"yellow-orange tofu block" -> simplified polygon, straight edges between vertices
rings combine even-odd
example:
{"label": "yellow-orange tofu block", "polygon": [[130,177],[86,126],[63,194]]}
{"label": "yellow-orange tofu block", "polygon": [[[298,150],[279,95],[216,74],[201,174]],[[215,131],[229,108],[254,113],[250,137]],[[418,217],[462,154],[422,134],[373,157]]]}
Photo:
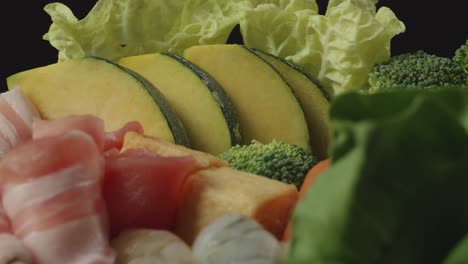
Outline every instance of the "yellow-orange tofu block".
{"label": "yellow-orange tofu block", "polygon": [[190,176],[182,189],[182,198],[176,220],[174,232],[190,245],[202,228],[209,224],[218,217],[226,213],[237,213],[251,217],[257,221],[267,230],[277,237],[281,237],[298,197],[298,192],[295,186],[253,174],[240,171],[227,167],[202,170]]}
{"label": "yellow-orange tofu block", "polygon": [[148,136],[139,134],[134,132],[128,132],[125,136],[123,146],[121,151],[123,152],[129,149],[145,149],[164,157],[176,157],[191,156],[195,159],[196,163],[196,169],[208,168],[212,167],[216,167],[229,166],[226,162],[208,153],[187,148],[183,146],[174,144],[170,142],[163,139]]}

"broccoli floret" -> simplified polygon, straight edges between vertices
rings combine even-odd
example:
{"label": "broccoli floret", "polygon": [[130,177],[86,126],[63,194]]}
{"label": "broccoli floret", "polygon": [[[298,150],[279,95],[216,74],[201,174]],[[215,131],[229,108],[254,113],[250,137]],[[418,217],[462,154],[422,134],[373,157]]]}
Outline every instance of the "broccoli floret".
{"label": "broccoli floret", "polygon": [[392,57],[387,61],[374,67],[369,76],[369,82],[371,90],[375,90],[399,88],[411,88],[430,89],[434,87],[441,87],[457,85],[458,86],[466,86],[468,79],[460,64],[451,59],[428,54],[422,50],[417,52],[398,55]]}
{"label": "broccoli floret", "polygon": [[319,160],[311,153],[296,145],[290,144],[280,141],[274,140],[266,145],[254,140],[250,145],[235,145],[225,152],[219,155],[220,158],[228,162],[231,167],[239,170],[252,173],[263,176],[290,184],[294,184],[298,189],[301,186],[307,173]]}
{"label": "broccoli floret", "polygon": [[455,51],[455,56],[454,54],[453,60],[459,64],[462,68],[464,70],[465,74],[468,74],[468,40],[466,40],[466,42]]}

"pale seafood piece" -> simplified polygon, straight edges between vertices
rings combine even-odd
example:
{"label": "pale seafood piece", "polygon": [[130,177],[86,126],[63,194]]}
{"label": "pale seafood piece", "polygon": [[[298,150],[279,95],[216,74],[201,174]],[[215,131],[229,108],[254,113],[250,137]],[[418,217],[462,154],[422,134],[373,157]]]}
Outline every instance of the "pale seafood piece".
{"label": "pale seafood piece", "polygon": [[117,254],[117,256],[115,264],[194,264],[196,263],[190,248],[186,243],[172,233],[163,230],[143,229],[131,229],[121,232],[111,243]]}
{"label": "pale seafood piece", "polygon": [[254,220],[247,216],[234,214],[226,214],[219,217],[199,233],[192,246],[193,252],[198,261],[204,264],[273,264],[279,257],[281,253],[281,249],[279,241]]}

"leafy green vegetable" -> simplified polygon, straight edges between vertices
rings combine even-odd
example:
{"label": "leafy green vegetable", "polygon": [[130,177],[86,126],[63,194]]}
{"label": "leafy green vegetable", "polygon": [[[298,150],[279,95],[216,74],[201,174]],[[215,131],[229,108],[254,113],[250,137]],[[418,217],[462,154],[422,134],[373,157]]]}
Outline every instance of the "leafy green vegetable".
{"label": "leafy green vegetable", "polygon": [[394,56],[383,63],[375,65],[369,76],[369,82],[371,90],[404,88],[409,89],[415,88],[418,89],[429,89],[454,85],[462,86],[466,85],[468,89],[468,76],[459,63],[449,58],[442,57],[429,54],[423,51],[419,51],[414,53],[408,53]]}
{"label": "leafy green vegetable", "polygon": [[250,145],[237,145],[224,152],[219,155],[220,158],[228,162],[231,167],[239,170],[248,172],[263,176],[290,184],[294,184],[299,190],[307,173],[313,166],[317,164],[318,160],[313,154],[296,145],[286,143],[281,141],[274,140],[266,145],[254,140]]}
{"label": "leafy green vegetable", "polygon": [[140,0],[99,0],[89,13],[84,19],[78,20],[66,5],[59,3],[52,3],[45,6],[45,10],[50,16],[53,22],[44,38],[59,50],[59,59],[81,58],[87,55],[99,56],[111,60],[115,60],[121,57],[163,51],[167,51],[181,54],[185,48],[199,44],[225,43],[232,29],[238,22],[246,3],[227,0],[173,0],[169,1],[157,0],[152,1]]}
{"label": "leafy green vegetable", "polygon": [[335,132],[331,166],[315,183],[298,206],[294,214],[293,237],[289,263],[371,263],[388,264],[440,263],[450,250],[468,231],[468,176],[468,90],[447,88],[432,91],[402,90],[373,94],[351,93],[336,97],[331,109],[331,117]]}
{"label": "leafy green vegetable", "polygon": [[154,0],[99,0],[87,16],[79,21],[66,5],[59,3],[45,5],[45,10],[50,16],[53,22],[44,38],[59,50],[59,60],[82,57],[91,55],[113,60],[126,56],[165,51],[181,54],[183,50],[193,45],[226,43],[229,35],[235,25],[240,24],[245,46],[261,49],[280,57],[291,60],[317,77],[326,87],[329,93],[367,88],[367,76],[373,65],[388,59],[390,52],[390,41],[392,37],[404,31],[405,27],[390,9],[384,7],[376,11],[376,0],[330,0],[326,15],[319,15],[316,0]]}
{"label": "leafy green vegetable", "polygon": [[405,27],[390,9],[383,7],[376,11],[375,0],[336,0],[330,1],[326,14],[322,15],[317,14],[315,9],[293,10],[284,10],[278,6],[270,4],[263,4],[248,12],[245,19],[241,21],[241,30],[246,46],[260,49],[289,60],[304,68],[319,79],[329,91],[338,94],[351,90],[366,89],[368,85],[367,81],[369,73],[374,65],[384,61],[390,57],[390,40],[396,35],[404,31]]}

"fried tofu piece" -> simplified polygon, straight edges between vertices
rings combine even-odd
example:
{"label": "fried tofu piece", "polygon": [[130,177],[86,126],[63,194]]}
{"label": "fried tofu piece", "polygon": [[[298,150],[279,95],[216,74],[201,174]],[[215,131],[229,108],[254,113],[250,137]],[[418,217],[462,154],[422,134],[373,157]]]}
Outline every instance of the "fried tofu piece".
{"label": "fried tofu piece", "polygon": [[153,137],[139,134],[134,132],[128,132],[125,136],[123,146],[121,151],[123,152],[129,149],[139,149],[141,148],[146,149],[159,155],[165,157],[171,157],[192,156],[195,160],[197,169],[202,169],[207,168],[228,166],[228,164],[224,161],[211,154],[200,151],[195,150],[179,145],[174,144],[163,139]]}
{"label": "fried tofu piece", "polygon": [[254,219],[277,238],[281,237],[290,218],[293,209],[298,199],[298,191],[295,186],[261,176],[236,170],[228,167],[200,170],[188,178],[183,188],[174,231],[179,236],[191,245],[201,229],[223,214],[234,213],[245,215]]}

